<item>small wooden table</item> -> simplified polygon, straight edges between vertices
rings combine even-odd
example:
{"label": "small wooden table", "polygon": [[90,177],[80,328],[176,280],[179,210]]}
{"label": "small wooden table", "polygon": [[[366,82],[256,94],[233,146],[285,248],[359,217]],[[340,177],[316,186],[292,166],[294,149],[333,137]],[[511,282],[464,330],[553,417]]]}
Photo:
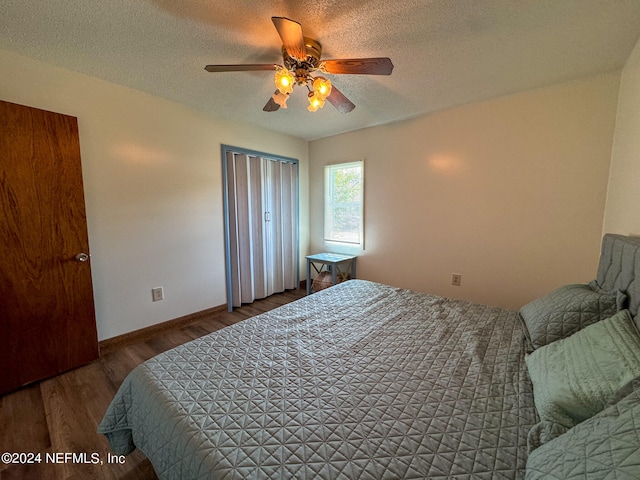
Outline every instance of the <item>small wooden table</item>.
{"label": "small wooden table", "polygon": [[[311,292],[312,281],[311,276],[311,266],[319,275],[324,268],[331,273],[332,280],[331,285],[336,285],[340,281],[344,281],[350,274],[350,278],[356,278],[356,262],[357,256],[329,253],[321,253],[307,256],[306,257],[307,262],[306,271],[306,292],[308,296]],[[320,264],[319,268],[315,265]]]}

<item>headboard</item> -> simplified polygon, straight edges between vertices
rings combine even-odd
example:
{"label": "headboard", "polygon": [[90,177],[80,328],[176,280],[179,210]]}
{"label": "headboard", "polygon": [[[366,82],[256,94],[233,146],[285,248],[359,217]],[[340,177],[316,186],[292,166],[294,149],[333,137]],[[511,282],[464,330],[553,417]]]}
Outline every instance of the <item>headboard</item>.
{"label": "headboard", "polygon": [[620,290],[627,293],[629,301],[629,309],[638,324],[640,320],[638,313],[640,306],[640,238],[613,234],[604,234],[596,281],[599,287],[607,291]]}

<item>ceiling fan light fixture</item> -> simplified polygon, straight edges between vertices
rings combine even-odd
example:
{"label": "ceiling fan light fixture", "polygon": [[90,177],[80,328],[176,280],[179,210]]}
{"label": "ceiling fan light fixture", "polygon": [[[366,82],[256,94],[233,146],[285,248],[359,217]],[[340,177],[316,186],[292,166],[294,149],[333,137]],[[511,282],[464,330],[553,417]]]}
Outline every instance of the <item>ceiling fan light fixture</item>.
{"label": "ceiling fan light fixture", "polygon": [[293,90],[295,79],[294,75],[287,69],[282,67],[276,71],[274,80],[276,88],[280,91],[279,92],[285,95],[290,94]]}
{"label": "ceiling fan light fixture", "polygon": [[314,79],[312,86],[314,92],[321,100],[325,100],[331,93],[332,86],[331,81],[321,76],[319,76]]}
{"label": "ceiling fan light fixture", "polygon": [[287,109],[287,105],[286,103],[289,97],[289,94],[285,94],[278,90],[272,96],[273,101],[274,101],[279,107]]}
{"label": "ceiling fan light fixture", "polygon": [[309,102],[308,110],[312,112],[314,112],[323,107],[325,103],[325,99],[321,98],[317,94],[316,92],[310,92],[308,96]]}
{"label": "ceiling fan light fixture", "polygon": [[320,73],[324,75],[344,74],[367,75],[390,75],[394,67],[389,57],[354,58],[321,60],[322,47],[319,42],[311,38],[303,36],[302,28],[299,22],[283,17],[273,16],[271,19],[282,41],[282,65],[274,64],[214,64],[205,66],[206,72],[276,71],[273,79],[277,90],[263,107],[264,112],[274,112],[281,108],[286,108],[286,103],[296,84],[300,87],[305,87],[309,92],[309,111],[315,111],[323,107],[326,99],[341,113],[350,113],[356,106],[326,78],[315,74]]}

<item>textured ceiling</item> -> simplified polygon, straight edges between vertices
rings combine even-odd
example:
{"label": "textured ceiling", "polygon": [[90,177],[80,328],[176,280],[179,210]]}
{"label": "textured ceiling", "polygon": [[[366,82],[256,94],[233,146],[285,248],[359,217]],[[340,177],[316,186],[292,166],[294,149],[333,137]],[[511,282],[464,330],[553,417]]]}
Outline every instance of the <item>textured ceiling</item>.
{"label": "textured ceiling", "polygon": [[[303,2],[291,0],[0,0],[0,48],[170,99],[224,119],[246,122],[306,139],[312,139],[415,116],[458,105],[621,68],[640,35],[640,0],[413,0],[375,1],[367,0]],[[330,80],[358,106],[352,113],[341,114],[329,104],[314,114],[307,111],[304,89],[294,90],[287,108],[269,114],[261,109],[274,91],[271,72],[206,73],[204,65],[218,63],[281,63],[281,43],[270,16],[284,16],[301,22],[305,36],[321,41],[324,59],[389,56],[395,65],[392,76],[334,75]]]}

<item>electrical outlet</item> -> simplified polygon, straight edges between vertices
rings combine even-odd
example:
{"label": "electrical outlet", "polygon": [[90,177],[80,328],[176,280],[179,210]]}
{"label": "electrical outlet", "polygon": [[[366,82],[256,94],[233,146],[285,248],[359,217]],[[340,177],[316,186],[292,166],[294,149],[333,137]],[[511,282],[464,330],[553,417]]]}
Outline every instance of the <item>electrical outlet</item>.
{"label": "electrical outlet", "polygon": [[152,288],[152,299],[155,303],[155,301],[159,301],[164,299],[164,296],[163,287],[161,286],[159,287]]}
{"label": "electrical outlet", "polygon": [[451,284],[454,286],[460,286],[461,284],[461,274],[453,273],[452,276]]}

